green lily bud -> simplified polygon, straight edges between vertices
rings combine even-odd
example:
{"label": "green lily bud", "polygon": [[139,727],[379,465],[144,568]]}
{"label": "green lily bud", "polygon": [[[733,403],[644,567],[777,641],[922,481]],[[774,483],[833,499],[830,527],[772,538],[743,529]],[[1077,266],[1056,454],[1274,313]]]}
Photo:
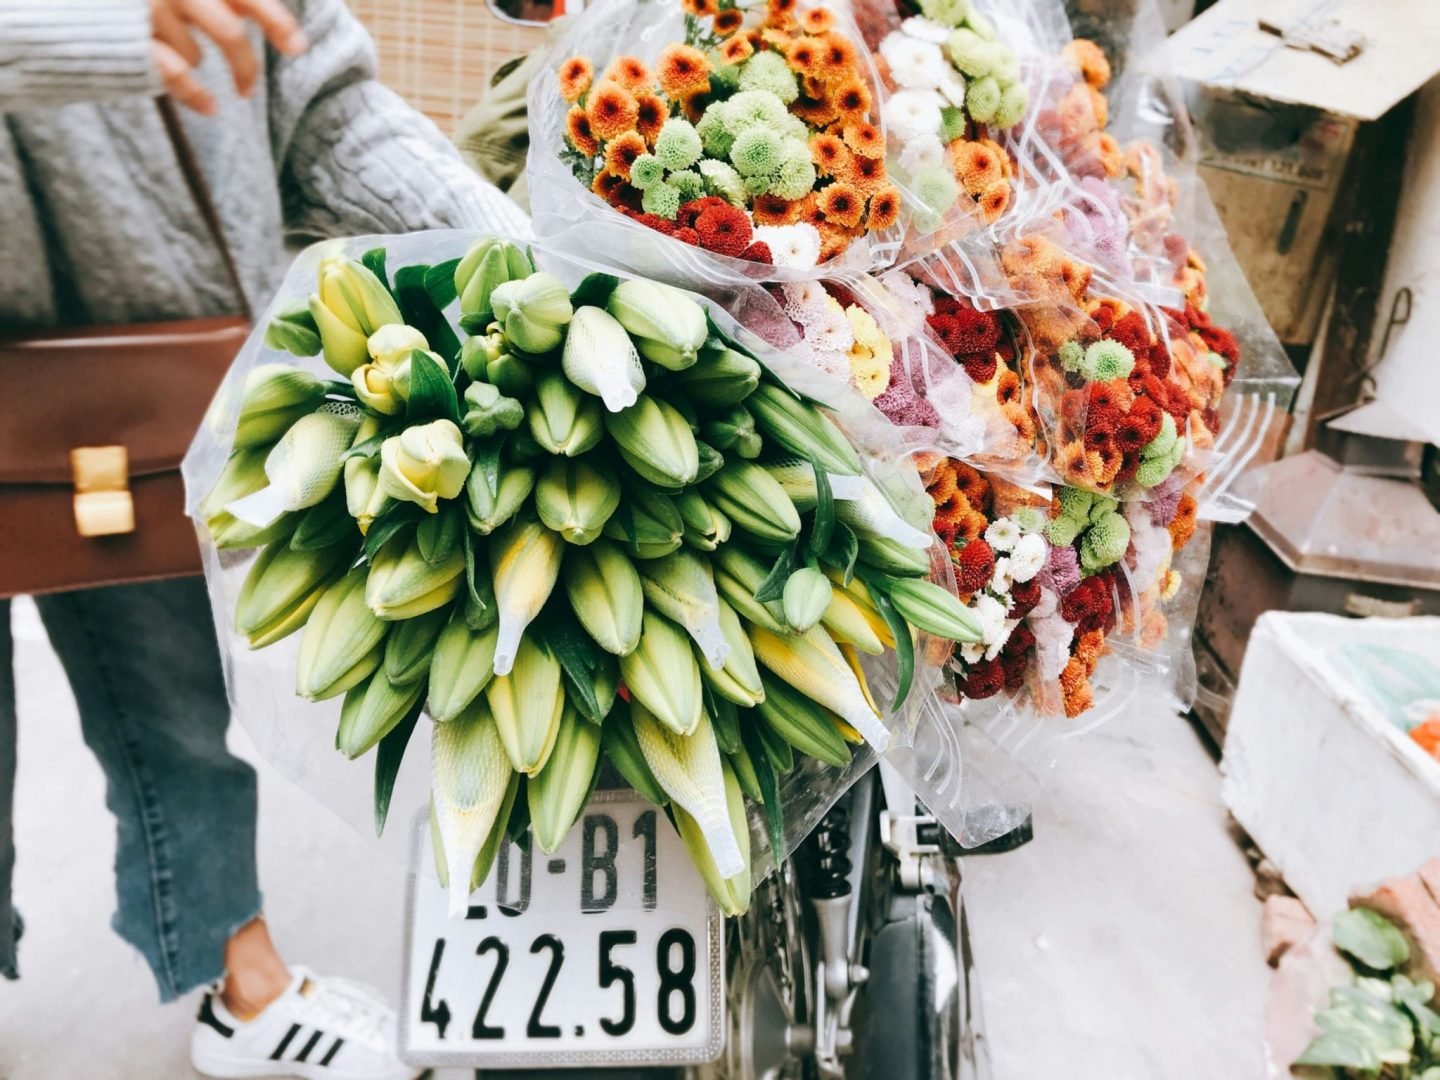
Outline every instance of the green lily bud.
{"label": "green lily bud", "polygon": [[582,718],[568,701],[562,715],[554,747],[543,769],[528,782],[527,791],[533,835],[542,852],[552,854],[558,849],[590,794],[601,747],[601,727]]}
{"label": "green lily bud", "polygon": [[288,305],[277,312],[266,329],[264,343],[269,348],[305,357],[317,355],[322,347],[319,332],[307,301],[301,300]]}
{"label": "green lily bud", "polygon": [[404,324],[404,319],[391,294],[374,274],[359,262],[338,255],[322,258],[318,270],[317,292],[310,297],[309,308],[318,330],[327,364],[347,378],[369,358],[366,341],[375,331],[386,324]]}
{"label": "green lily bud", "polygon": [[439,419],[428,423],[410,427],[399,435],[386,439],[382,445],[380,455],[379,488],[391,497],[415,503],[431,513],[437,512],[439,500],[457,498],[471,469],[460,430],[449,420]]}
{"label": "green lily bud", "polygon": [[728,878],[722,877],[704,832],[694,817],[673,801],[671,807],[677,829],[694,863],[723,914],[734,917],[743,914],[749,909],[751,889],[749,830],[745,812],[743,793],[730,765],[727,761],[723,766],[726,803],[732,830],[740,846],[744,867],[740,873]]}
{"label": "green lily bud", "polygon": [[246,378],[233,446],[237,450],[270,445],[277,441],[297,420],[313,411],[324,397],[324,384],[312,374],[285,364],[264,364],[253,369]]}
{"label": "green lily bud", "polygon": [[544,371],[536,380],[536,397],[527,410],[530,431],[537,443],[549,453],[572,457],[585,452],[598,444],[604,433],[603,407],[599,399],[583,393],[559,371]]}
{"label": "green lily bud", "polygon": [[546,272],[537,272],[522,280],[512,280],[496,286],[490,294],[490,301],[494,316],[508,341],[523,352],[534,354],[546,353],[559,347],[564,337],[563,327],[568,324],[573,314],[569,293],[558,279]]}
{"label": "green lily bud", "polygon": [[386,678],[396,686],[409,685],[429,673],[433,648],[440,633],[448,621],[449,613],[442,607],[393,624],[385,640],[383,668]]}
{"label": "green lily bud", "polygon": [[404,686],[396,686],[387,679],[383,671],[377,671],[366,681],[347,691],[342,706],[336,741],[336,748],[350,759],[357,758],[373,747],[401,721],[418,702],[425,685],[423,680]]}
{"label": "green lily bud", "polygon": [[431,564],[422,556],[415,529],[388,540],[371,561],[366,588],[366,604],[378,618],[390,621],[409,619],[442,606],[452,601],[461,588],[465,566],[464,550],[460,545],[453,545],[436,564]]}
{"label": "green lily bud", "polygon": [[357,566],[325,590],[307,620],[297,660],[297,694],[314,702],[344,693],[364,680],[380,666],[387,624],[376,618],[365,605],[366,568]]}
{"label": "green lily bud", "polygon": [[524,251],[513,244],[493,237],[486,237],[476,242],[461,260],[454,273],[454,282],[462,314],[484,316],[491,312],[491,295],[496,287],[508,281],[527,278],[534,273],[534,268]]}
{"label": "green lily bud", "polygon": [[524,419],[524,408],[520,401],[502,394],[498,387],[484,382],[474,382],[467,389],[464,396],[466,410],[462,418],[461,425],[466,433],[474,437],[484,437],[515,429]]}
{"label": "green lily bud", "polygon": [[360,410],[348,405],[328,404],[294,422],[266,457],[264,471],[269,482],[268,486],[227,504],[224,508],[240,520],[256,526],[268,526],[283,513],[319,505],[335,488],[341,476],[341,456],[350,447],[361,420]]}
{"label": "green lily bud", "polygon": [[600,535],[605,523],[618,507],[621,493],[618,479],[613,471],[604,465],[593,465],[584,460],[555,458],[540,476],[535,491],[535,506],[541,520],[549,529],[560,533],[570,544],[588,545]]}
{"label": "green lily bud", "polygon": [[488,364],[498,359],[504,351],[504,337],[493,327],[490,333],[468,337],[462,345],[461,358],[461,365],[472,380],[484,381],[487,377],[486,370]]}
{"label": "green lily bud", "polygon": [[832,596],[832,587],[828,578],[818,568],[804,567],[790,574],[784,587],[782,601],[786,625],[797,633],[805,633],[818,623],[830,604]]}
{"label": "green lily bud", "polygon": [[510,352],[506,351],[487,363],[485,370],[485,378],[508,396],[519,398],[527,397],[537,384],[535,374],[526,361]]}
{"label": "green lily bud", "polygon": [[482,631],[471,630],[461,611],[454,612],[436,640],[431,660],[428,699],[428,710],[433,720],[442,723],[455,719],[477,698],[494,676],[494,657],[498,636],[498,626],[493,625]]}
{"label": "green lily bud", "polygon": [[258,527],[239,520],[223,508],[227,505],[268,485],[263,466],[269,451],[259,448],[232,452],[215,485],[200,503],[201,518],[217,548],[224,550],[262,546],[286,535],[292,522],[284,515],[269,526]]}
{"label": "green lily bud", "polygon": [[351,545],[341,544],[318,550],[295,550],[285,541],[266,546],[249,570],[236,603],[235,627],[253,649],[272,644],[303,626],[327,585],[342,569],[355,550]]}
{"label": "green lily bud", "polygon": [[532,466],[521,464],[509,464],[500,471],[496,487],[493,491],[484,469],[478,465],[471,470],[466,482],[466,510],[470,528],[480,535],[487,535],[508,521],[528,499],[536,481],[536,470]]}
{"label": "green lily bud", "polygon": [[374,411],[386,415],[397,415],[403,411],[408,394],[412,353],[417,350],[428,351],[428,342],[420,331],[404,324],[387,324],[367,338],[367,350],[372,362],[360,365],[351,374],[351,382],[360,401]]}

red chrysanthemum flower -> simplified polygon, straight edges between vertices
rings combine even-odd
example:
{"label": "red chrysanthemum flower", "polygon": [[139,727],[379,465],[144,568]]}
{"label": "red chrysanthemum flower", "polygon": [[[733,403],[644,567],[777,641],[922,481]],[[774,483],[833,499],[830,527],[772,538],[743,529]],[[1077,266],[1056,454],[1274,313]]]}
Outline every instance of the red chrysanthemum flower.
{"label": "red chrysanthemum flower", "polygon": [[960,684],[961,693],[969,699],[980,700],[993,696],[1003,689],[1005,682],[1005,675],[1003,667],[999,659],[982,661],[970,666],[968,674]]}
{"label": "red chrysanthemum flower", "polygon": [[700,247],[699,236],[695,229],[688,227],[678,227],[672,236],[684,243],[694,246]]}
{"label": "red chrysanthemum flower", "polygon": [[739,256],[751,243],[752,229],[748,218],[742,210],[722,201],[721,205],[708,207],[695,220],[694,227],[700,239],[701,246],[722,255]]}
{"label": "red chrysanthemum flower", "polygon": [[1012,693],[1020,690],[1024,684],[1025,675],[1029,665],[1029,657],[1023,653],[1014,654],[1006,653],[999,657],[1004,674],[1004,689]]}
{"label": "red chrysanthemum flower", "polygon": [[[1039,582],[1033,579],[1023,583],[1013,583],[1010,594],[1013,604],[1010,614],[1011,619],[1022,619],[1031,612],[1041,599],[1041,591]],[[1019,634],[1022,629],[1029,635],[1028,628],[1018,627],[1015,633]],[[1034,644],[1034,636],[1030,634],[1030,643]]]}
{"label": "red chrysanthemum flower", "polygon": [[673,235],[677,227],[675,223],[652,213],[640,213],[632,215],[635,220],[649,228],[667,235]]}
{"label": "red chrysanthemum flower", "polygon": [[730,206],[723,198],[716,196],[705,196],[682,204],[677,213],[676,222],[681,227],[694,227],[701,214],[716,206]]}
{"label": "red chrysanthemum flower", "polygon": [[975,382],[981,384],[989,383],[995,375],[998,367],[996,358],[993,352],[974,353],[959,359],[969,377]]}
{"label": "red chrysanthemum flower", "polygon": [[752,242],[742,253],[740,257],[747,260],[768,265],[773,264],[773,257],[769,246],[763,241]]}
{"label": "red chrysanthemum flower", "polygon": [[[1149,425],[1145,417],[1137,413],[1136,408],[1132,406],[1132,410],[1121,418],[1115,428],[1114,435],[1115,446],[1124,454],[1135,454],[1147,444],[1154,436],[1146,437]],[[1136,406],[1141,404],[1137,401]]]}
{"label": "red chrysanthemum flower", "polygon": [[978,539],[968,543],[960,550],[955,559],[956,566],[957,588],[961,594],[972,594],[987,585],[994,573],[995,561],[993,549],[983,540]]}
{"label": "red chrysanthemum flower", "polygon": [[1210,326],[1197,330],[1200,336],[1210,350],[1222,356],[1232,365],[1238,363],[1240,356],[1240,349],[1236,338],[1228,330],[1215,326]]}

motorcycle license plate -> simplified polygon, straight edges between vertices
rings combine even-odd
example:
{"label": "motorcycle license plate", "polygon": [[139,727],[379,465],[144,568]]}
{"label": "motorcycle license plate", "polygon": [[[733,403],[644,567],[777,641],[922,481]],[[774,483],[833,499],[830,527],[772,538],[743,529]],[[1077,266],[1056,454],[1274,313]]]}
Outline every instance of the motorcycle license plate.
{"label": "motorcycle license plate", "polygon": [[700,1064],[719,1057],[724,1029],[722,918],[665,814],[628,791],[596,792],[557,853],[548,857],[533,845],[505,844],[486,882],[472,894],[465,917],[449,918],[446,893],[435,876],[428,824],[423,815],[415,830],[401,1033],[403,1059],[416,1066],[575,1068],[608,1066]]}

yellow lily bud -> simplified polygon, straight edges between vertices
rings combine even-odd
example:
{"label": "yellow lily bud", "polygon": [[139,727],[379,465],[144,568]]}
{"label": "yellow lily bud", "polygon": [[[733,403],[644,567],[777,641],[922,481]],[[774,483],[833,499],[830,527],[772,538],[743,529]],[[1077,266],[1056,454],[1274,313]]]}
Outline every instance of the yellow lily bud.
{"label": "yellow lily bud", "polygon": [[428,342],[421,332],[410,326],[401,324],[388,324],[377,330],[367,341],[367,350],[372,362],[363,364],[351,373],[351,382],[360,401],[376,412],[386,415],[396,415],[401,412],[408,397],[412,353],[416,350],[428,351]]}
{"label": "yellow lily bud", "polygon": [[359,262],[337,255],[322,259],[318,268],[317,292],[310,297],[309,306],[321,339],[325,361],[335,370],[347,378],[369,358],[367,339],[382,326],[389,324],[403,324],[404,320],[392,296],[375,275]]}
{"label": "yellow lily bud", "polygon": [[380,453],[379,488],[391,497],[416,503],[432,514],[438,511],[438,499],[453,499],[460,494],[470,470],[470,463],[464,449],[462,435],[458,427],[449,420],[439,419],[429,423],[410,427],[400,434],[385,440]]}

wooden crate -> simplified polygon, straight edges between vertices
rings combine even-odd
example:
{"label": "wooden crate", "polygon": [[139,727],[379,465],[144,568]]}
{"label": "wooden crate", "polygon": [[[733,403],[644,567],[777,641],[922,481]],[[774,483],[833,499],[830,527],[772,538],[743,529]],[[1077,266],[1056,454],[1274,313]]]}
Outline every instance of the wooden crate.
{"label": "wooden crate", "polygon": [[488,90],[491,77],[502,64],[543,44],[545,32],[541,27],[513,23],[496,16],[485,0],[351,0],[351,7],[375,39],[378,48],[380,79],[451,134],[457,122]]}

